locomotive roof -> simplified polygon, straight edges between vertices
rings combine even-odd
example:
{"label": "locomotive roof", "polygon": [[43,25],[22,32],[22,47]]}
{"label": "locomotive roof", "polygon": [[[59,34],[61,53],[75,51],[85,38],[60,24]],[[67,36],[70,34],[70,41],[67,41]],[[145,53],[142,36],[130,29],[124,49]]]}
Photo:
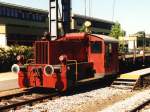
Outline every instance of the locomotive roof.
{"label": "locomotive roof", "polygon": [[79,33],[70,33],[66,34],[63,38],[57,39],[59,40],[80,40],[84,39],[86,35],[90,35],[103,40],[104,42],[117,43],[118,43],[118,40],[112,37],[104,35],[97,34],[93,34]]}
{"label": "locomotive roof", "polygon": [[105,42],[118,43],[118,40],[114,38],[109,36],[96,34],[92,34],[92,35],[97,37],[103,39],[104,41]]}

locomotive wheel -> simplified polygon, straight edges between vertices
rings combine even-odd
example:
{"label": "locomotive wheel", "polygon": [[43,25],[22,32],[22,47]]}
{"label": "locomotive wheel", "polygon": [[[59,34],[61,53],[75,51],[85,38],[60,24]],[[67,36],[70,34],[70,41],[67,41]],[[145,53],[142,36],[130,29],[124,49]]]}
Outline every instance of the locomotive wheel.
{"label": "locomotive wheel", "polygon": [[63,91],[64,91],[64,85],[62,81],[57,81],[55,85],[55,89],[60,92]]}

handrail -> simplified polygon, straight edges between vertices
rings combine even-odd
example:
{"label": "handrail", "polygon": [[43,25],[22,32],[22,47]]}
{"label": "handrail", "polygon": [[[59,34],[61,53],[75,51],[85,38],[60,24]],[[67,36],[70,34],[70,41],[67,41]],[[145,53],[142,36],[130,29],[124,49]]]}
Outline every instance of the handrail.
{"label": "handrail", "polygon": [[[70,62],[72,61],[75,62],[76,68],[75,72],[76,78],[77,81],[78,75],[77,77],[78,72],[77,63],[78,65],[77,60],[66,60]],[[70,65],[72,64],[67,64]]]}

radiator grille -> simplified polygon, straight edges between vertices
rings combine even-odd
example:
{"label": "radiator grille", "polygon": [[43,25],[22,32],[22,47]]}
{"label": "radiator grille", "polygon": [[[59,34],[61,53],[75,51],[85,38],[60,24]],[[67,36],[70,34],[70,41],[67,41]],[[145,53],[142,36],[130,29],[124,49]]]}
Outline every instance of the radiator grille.
{"label": "radiator grille", "polygon": [[36,64],[48,64],[48,47],[49,43],[46,41],[39,41],[41,42],[36,42],[35,45],[35,54]]}

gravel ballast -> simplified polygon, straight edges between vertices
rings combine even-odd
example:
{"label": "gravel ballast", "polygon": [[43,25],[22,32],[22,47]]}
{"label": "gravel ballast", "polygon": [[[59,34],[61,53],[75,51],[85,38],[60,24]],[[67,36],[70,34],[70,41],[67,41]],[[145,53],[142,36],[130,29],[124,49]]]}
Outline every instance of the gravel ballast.
{"label": "gravel ballast", "polygon": [[[132,92],[129,90],[124,90],[116,89],[109,87],[105,87],[107,88],[102,88],[88,92],[77,94],[69,96],[64,96],[60,98],[54,100],[50,100],[46,102],[42,103],[38,103],[35,105],[31,107],[32,106],[26,106],[20,110],[12,111],[9,112],[88,112],[129,112],[137,106],[146,101],[150,99],[150,89]],[[147,108],[142,111],[139,112],[150,112],[150,111],[149,107],[147,110]]]}
{"label": "gravel ballast", "polygon": [[[104,108],[104,107],[103,103],[107,102],[106,104],[108,104],[104,106],[108,106],[109,104],[108,102],[111,101],[112,98],[114,97],[118,98],[116,97],[121,96],[130,93],[130,91],[126,90],[121,90],[108,87],[104,88],[99,89],[84,93],[72,95],[73,96],[66,96],[59,98],[55,100],[51,100],[47,102],[43,103],[37,104],[36,105],[31,107],[29,106],[27,106],[21,109],[16,111],[27,112],[84,112],[89,110],[89,107],[91,110],[95,104],[98,106],[94,107],[97,109],[92,110],[92,112],[96,111],[100,108]],[[118,100],[120,100],[119,98]]]}
{"label": "gravel ballast", "polygon": [[[136,94],[130,98],[127,98],[126,100],[118,102],[111,106],[101,111],[98,112],[111,112],[109,111],[114,112],[129,112],[138,106],[147,101],[150,100],[150,90],[149,89],[147,90],[143,90],[145,91]],[[147,109],[148,112],[150,112],[150,109]]]}

